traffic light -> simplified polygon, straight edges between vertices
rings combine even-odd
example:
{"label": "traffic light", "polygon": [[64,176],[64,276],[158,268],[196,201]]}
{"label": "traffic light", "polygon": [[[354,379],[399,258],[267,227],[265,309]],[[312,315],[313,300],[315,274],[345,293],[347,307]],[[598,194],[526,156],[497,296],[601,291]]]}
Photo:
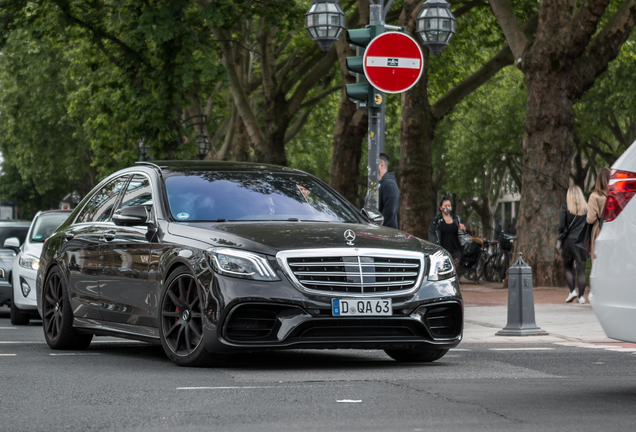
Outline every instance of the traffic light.
{"label": "traffic light", "polygon": [[[357,56],[346,58],[347,69],[355,74],[357,83],[346,85],[346,92],[348,97],[355,102],[358,109],[363,108],[381,106],[375,103],[377,99],[376,93],[381,93],[376,90],[368,83],[364,74],[363,58],[364,50],[369,43],[378,35],[384,32],[384,26],[380,25],[373,25],[362,29],[348,30],[346,34],[346,39],[348,43],[355,46]],[[384,96],[382,93],[379,100],[383,100]]]}

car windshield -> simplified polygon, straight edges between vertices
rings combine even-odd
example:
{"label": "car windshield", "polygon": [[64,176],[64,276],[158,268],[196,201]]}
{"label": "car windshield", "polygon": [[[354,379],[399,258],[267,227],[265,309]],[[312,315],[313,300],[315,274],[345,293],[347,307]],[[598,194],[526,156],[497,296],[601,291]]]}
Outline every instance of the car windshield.
{"label": "car windshield", "polygon": [[174,218],[179,221],[274,221],[298,220],[302,221],[359,222],[354,213],[342,200],[308,176],[295,174],[247,172],[210,172],[208,173],[184,173],[171,176],[166,179],[166,186],[171,213]]}
{"label": "car windshield", "polygon": [[31,242],[43,242],[52,235],[55,230],[67,219],[70,213],[62,212],[59,213],[41,214],[34,223],[34,226],[30,237]]}

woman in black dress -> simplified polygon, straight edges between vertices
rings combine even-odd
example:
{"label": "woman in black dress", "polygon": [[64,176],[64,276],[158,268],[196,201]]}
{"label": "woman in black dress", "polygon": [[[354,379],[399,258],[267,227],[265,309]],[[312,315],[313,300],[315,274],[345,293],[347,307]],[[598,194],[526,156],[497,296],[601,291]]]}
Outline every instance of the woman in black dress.
{"label": "woman in black dress", "polygon": [[[570,292],[565,302],[571,302],[578,297],[578,303],[585,304],[585,299],[584,295],[586,286],[585,264],[589,256],[585,248],[587,239],[587,204],[584,196],[581,190],[578,186],[574,185],[568,189],[566,199],[567,204],[562,205],[559,221],[559,238],[563,240],[562,245],[562,255],[564,266],[565,278],[569,288]],[[575,265],[577,274],[578,296],[574,284],[574,269]]]}
{"label": "woman in black dress", "polygon": [[460,230],[466,230],[459,216],[451,214],[452,207],[450,197],[443,197],[440,203],[440,213],[432,219],[429,228],[429,241],[439,245],[448,251],[454,259],[455,266],[457,267],[462,255],[462,249],[458,234]]}

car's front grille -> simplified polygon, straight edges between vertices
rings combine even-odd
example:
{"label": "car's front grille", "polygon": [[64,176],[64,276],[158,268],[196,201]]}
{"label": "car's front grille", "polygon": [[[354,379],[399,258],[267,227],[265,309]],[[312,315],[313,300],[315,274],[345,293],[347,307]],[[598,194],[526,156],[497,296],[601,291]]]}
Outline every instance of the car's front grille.
{"label": "car's front grille", "polygon": [[371,252],[361,249],[354,253],[350,250],[345,250],[347,254],[333,254],[326,248],[322,254],[316,252],[303,256],[303,251],[299,251],[292,256],[289,252],[285,253],[285,263],[298,284],[305,290],[312,293],[363,296],[378,296],[389,294],[393,295],[412,291],[417,288],[424,269],[423,254],[387,251],[381,252]]}
{"label": "car's front grille", "polygon": [[365,338],[379,338],[383,337],[404,338],[422,337],[425,333],[421,325],[411,320],[405,319],[394,320],[388,319],[329,319],[315,320],[305,325],[302,329],[301,338],[311,339],[312,338],[354,338],[358,341]]}

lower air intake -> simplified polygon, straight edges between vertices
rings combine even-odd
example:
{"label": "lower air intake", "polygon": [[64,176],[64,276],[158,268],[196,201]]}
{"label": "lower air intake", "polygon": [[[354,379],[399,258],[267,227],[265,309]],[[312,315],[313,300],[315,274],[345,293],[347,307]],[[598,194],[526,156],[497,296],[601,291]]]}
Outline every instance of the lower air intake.
{"label": "lower air intake", "polygon": [[461,333],[462,327],[462,310],[460,304],[449,304],[447,305],[433,306],[428,309],[425,316],[425,322],[434,339],[443,338],[455,338]]}

